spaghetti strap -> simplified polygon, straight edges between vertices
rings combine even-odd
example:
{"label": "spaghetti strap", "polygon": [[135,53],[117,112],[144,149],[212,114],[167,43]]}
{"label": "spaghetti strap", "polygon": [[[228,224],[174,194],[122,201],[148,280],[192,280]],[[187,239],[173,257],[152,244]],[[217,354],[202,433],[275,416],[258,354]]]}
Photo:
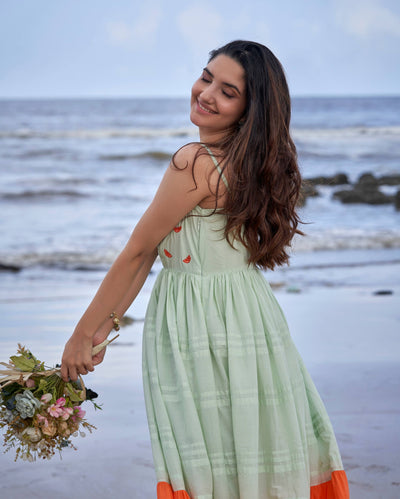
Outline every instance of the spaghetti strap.
{"label": "spaghetti strap", "polygon": [[224,183],[227,189],[229,190],[229,185],[227,180],[218,162],[213,154],[206,144],[201,144],[207,151],[212,159],[214,164]]}

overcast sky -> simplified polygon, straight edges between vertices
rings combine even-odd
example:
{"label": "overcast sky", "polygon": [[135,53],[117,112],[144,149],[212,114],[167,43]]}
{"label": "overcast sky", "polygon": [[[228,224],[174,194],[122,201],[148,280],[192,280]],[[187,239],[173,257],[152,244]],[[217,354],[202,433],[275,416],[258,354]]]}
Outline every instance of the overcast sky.
{"label": "overcast sky", "polygon": [[207,55],[210,50],[236,38],[251,39],[267,45],[284,64],[292,95],[343,95],[400,94],[400,0],[207,0],[203,1],[175,0],[0,0],[0,97],[41,97],[86,96],[90,97],[157,96],[187,96],[193,81],[207,63]]}

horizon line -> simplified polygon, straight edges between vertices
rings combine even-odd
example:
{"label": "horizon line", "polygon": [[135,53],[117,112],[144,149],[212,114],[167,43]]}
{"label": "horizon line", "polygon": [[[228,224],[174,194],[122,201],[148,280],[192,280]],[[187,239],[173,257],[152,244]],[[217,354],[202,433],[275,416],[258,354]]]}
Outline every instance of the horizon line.
{"label": "horizon line", "polygon": [[[41,95],[21,96],[4,96],[0,95],[0,100],[4,101],[7,100],[97,100],[132,99],[189,99],[191,96],[177,95],[118,95],[59,95],[47,96]],[[396,94],[388,93],[342,93],[338,94],[328,93],[312,93],[308,94],[292,94],[291,98],[340,98],[396,98],[400,97],[400,93]]]}

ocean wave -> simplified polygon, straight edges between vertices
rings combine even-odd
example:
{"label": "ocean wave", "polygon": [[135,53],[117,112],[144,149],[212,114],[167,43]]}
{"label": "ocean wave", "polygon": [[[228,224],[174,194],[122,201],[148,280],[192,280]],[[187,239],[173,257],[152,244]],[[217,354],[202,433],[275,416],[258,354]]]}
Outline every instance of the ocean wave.
{"label": "ocean wave", "polygon": [[351,250],[356,249],[363,250],[400,248],[400,231],[376,231],[376,232],[364,230],[344,230],[334,229],[326,233],[308,234],[305,236],[295,236],[292,246],[294,251],[306,252],[323,251],[330,251]]}
{"label": "ocean wave", "polygon": [[[22,159],[28,159],[48,157],[59,157],[70,156],[71,152],[66,149],[58,148],[48,148],[46,149],[36,149],[24,151],[18,154],[18,157]],[[1,131],[0,134],[1,137]]]}
{"label": "ocean wave", "polygon": [[30,200],[28,201],[39,199],[68,198],[81,198],[87,196],[81,192],[73,190],[54,190],[44,189],[42,190],[26,190],[19,192],[6,192],[0,193],[0,199],[16,201],[21,200]]}
{"label": "ocean wave", "polygon": [[301,159],[314,159],[334,161],[347,159],[349,156],[348,154],[340,153],[332,153],[328,152],[324,153],[320,152],[299,149],[299,155]]}
{"label": "ocean wave", "polygon": [[400,137],[400,126],[364,127],[366,126],[356,126],[352,127],[330,128],[295,128],[291,130],[293,136],[295,140],[307,140],[311,138],[317,139],[336,138],[368,137],[374,136],[375,137],[379,136],[380,138],[386,136],[392,138],[396,138]]}
{"label": "ocean wave", "polygon": [[18,254],[6,255],[0,255],[0,266],[3,270],[12,269],[12,271],[21,270],[26,268],[35,267],[52,268],[64,270],[88,271],[91,270],[107,270],[117,255],[117,250],[113,251],[109,249],[102,253],[86,252],[79,252],[57,251],[52,253],[46,252],[30,252]]}
{"label": "ocean wave", "polygon": [[171,154],[161,151],[155,150],[153,151],[149,151],[141,153],[133,154],[114,154],[100,155],[99,158],[100,160],[109,161],[121,161],[141,159],[153,159],[162,161],[166,161],[171,159]]}
{"label": "ocean wave", "polygon": [[[46,251],[24,252],[19,254],[14,251],[7,254],[0,254],[0,269],[6,270],[9,266],[12,271],[32,267],[54,268],[58,269],[80,271],[107,270],[118,254],[118,248],[109,248],[99,251],[58,251],[50,252]],[[339,234],[337,230],[329,233],[308,235],[304,237],[296,236],[293,241],[292,252],[305,252],[310,253],[324,251],[363,250],[395,249],[400,247],[400,231],[389,233],[376,233],[368,236],[367,232],[363,235],[356,231]],[[314,263],[311,267],[318,265]]]}
{"label": "ocean wave", "polygon": [[191,137],[197,134],[196,128],[191,127],[185,128],[121,128],[99,129],[56,130],[47,130],[43,131],[30,129],[21,129],[6,131],[0,130],[0,138],[15,138],[22,139],[41,138],[60,139],[64,138],[89,139],[124,138],[146,138],[169,137]]}
{"label": "ocean wave", "polygon": [[[28,128],[24,128],[13,130],[0,130],[0,138],[14,138],[23,139],[40,138],[63,139],[63,138],[90,139],[123,138],[146,138],[169,137],[196,137],[198,133],[196,127],[162,128],[122,128],[79,129],[71,130],[36,130]],[[291,130],[295,139],[299,140],[313,138],[332,138],[350,137],[377,136],[381,137],[386,136],[395,138],[400,136],[400,126],[387,126],[377,127],[356,126],[352,127],[347,127],[327,128],[323,127],[307,128],[294,128]],[[64,152],[61,150],[53,150],[52,154],[58,154]]]}

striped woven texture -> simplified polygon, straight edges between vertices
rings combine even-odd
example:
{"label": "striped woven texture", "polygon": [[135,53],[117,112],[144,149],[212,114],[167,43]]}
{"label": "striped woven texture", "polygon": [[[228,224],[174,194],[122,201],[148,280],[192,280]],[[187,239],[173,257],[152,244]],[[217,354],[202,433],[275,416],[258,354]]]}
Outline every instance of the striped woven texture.
{"label": "striped woven texture", "polygon": [[347,482],[332,427],[323,404],[290,336],[285,318],[267,282],[258,270],[248,265],[246,248],[236,243],[233,249],[222,235],[226,217],[219,213],[197,207],[159,244],[159,253],[164,267],[158,276],[148,305],[143,336],[143,376],[145,399],[155,468],[158,482],[157,493],[159,499],[175,498],[182,499],[346,499],[348,494]]}

